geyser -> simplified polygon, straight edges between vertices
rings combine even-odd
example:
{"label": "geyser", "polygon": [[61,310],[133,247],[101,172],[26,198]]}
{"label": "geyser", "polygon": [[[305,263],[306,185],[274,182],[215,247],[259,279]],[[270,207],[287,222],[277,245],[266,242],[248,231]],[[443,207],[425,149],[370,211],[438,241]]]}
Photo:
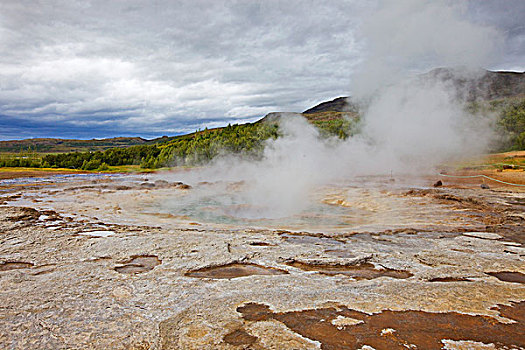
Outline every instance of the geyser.
{"label": "geyser", "polygon": [[490,63],[497,45],[498,33],[492,28],[469,22],[465,7],[447,2],[423,1],[384,1],[369,20],[362,23],[361,30],[365,38],[368,52],[353,80],[353,94],[361,107],[361,133],[345,140],[320,137],[318,130],[298,115],[283,116],[280,121],[281,138],[267,141],[262,160],[249,161],[231,156],[217,157],[209,167],[176,174],[177,178],[194,185],[201,181],[243,184],[228,192],[227,187],[196,190],[191,195],[193,201],[206,200],[215,197],[216,205],[225,206],[225,214],[242,218],[281,218],[299,214],[312,205],[312,200],[319,200],[315,192],[324,186],[331,185],[359,176],[433,174],[437,166],[445,162],[483,152],[491,139],[490,116],[470,115],[454,84],[429,75],[424,78],[410,73],[442,65],[461,65],[470,69],[456,70],[465,77],[472,77],[479,71],[471,68]]}

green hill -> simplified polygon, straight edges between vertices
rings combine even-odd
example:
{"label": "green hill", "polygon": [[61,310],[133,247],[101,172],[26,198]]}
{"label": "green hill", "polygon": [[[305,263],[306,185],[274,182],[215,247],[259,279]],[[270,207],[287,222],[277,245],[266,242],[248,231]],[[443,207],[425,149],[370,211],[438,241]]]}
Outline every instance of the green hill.
{"label": "green hill", "polygon": [[[261,156],[265,140],[280,137],[278,122],[285,114],[289,117],[302,116],[319,129],[322,136],[333,136],[345,139],[359,131],[359,107],[350,97],[339,97],[331,101],[323,102],[301,113],[270,113],[257,122],[199,131],[185,135],[147,140],[140,138],[117,138],[97,140],[32,139],[17,141],[0,141],[0,152],[22,153],[0,158],[0,166],[57,167],[90,170],[105,170],[108,166],[139,165],[144,168],[157,168],[166,166],[193,165],[205,164],[215,157],[222,154],[236,154],[243,157],[257,158]],[[525,150],[525,74],[508,72],[486,72],[475,79],[469,79],[464,76],[455,74],[452,69],[440,68],[420,76],[421,79],[432,78],[450,82],[457,87],[461,98],[469,101],[468,107],[472,112],[489,111],[500,116],[497,125],[501,135],[500,150]]]}
{"label": "green hill", "polygon": [[98,151],[116,147],[126,147],[148,143],[148,141],[139,137],[117,137],[115,138],[86,140],[64,139],[44,138],[40,138],[20,140],[0,141],[0,152],[10,153],[14,153],[22,151],[32,150],[41,153],[57,153],[81,151]]}

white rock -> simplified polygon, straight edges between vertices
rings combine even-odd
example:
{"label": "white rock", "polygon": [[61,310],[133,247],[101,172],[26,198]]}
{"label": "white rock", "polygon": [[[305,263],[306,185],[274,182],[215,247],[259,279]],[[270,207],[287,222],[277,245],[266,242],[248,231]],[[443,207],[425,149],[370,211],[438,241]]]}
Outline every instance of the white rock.
{"label": "white rock", "polygon": [[396,332],[396,330],[391,328],[384,328],[386,329],[382,329],[381,333],[381,337],[382,336],[390,335]]}
{"label": "white rock", "polygon": [[450,350],[473,349],[481,349],[479,350],[488,349],[496,349],[495,345],[491,343],[489,344],[485,344],[485,343],[468,340],[466,341],[456,341],[448,339],[444,339],[441,341],[444,345],[443,349]]}
{"label": "white rock", "polygon": [[81,235],[84,235],[98,237],[106,237],[114,235],[116,233],[113,231],[107,231],[100,230],[96,231],[87,231],[78,233]]}
{"label": "white rock", "polygon": [[471,237],[486,239],[492,239],[494,240],[502,238],[503,237],[498,234],[489,232],[464,232],[463,235]]}
{"label": "white rock", "polygon": [[331,321],[332,324],[340,329],[345,326],[350,326],[362,323],[364,323],[364,321],[339,315],[339,316]]}
{"label": "white rock", "polygon": [[513,246],[520,247],[521,245],[521,243],[509,241],[504,241],[500,243],[504,244],[506,246]]}

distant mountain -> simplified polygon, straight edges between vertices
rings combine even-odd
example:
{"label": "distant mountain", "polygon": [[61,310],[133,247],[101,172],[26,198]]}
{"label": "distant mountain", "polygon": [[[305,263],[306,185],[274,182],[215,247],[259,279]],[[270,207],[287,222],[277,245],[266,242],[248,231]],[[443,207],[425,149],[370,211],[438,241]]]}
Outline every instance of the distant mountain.
{"label": "distant mountain", "polygon": [[525,97],[525,73],[521,72],[488,71],[476,72],[469,74],[457,69],[445,68],[438,68],[420,76],[424,79],[437,79],[446,82],[451,82],[458,92],[460,97],[468,101],[481,100],[490,100],[513,97]]}
{"label": "distant mountain", "polygon": [[[503,71],[499,72],[489,71],[466,73],[457,69],[445,68],[438,68],[419,76],[420,79],[437,79],[446,82],[451,82],[457,90],[459,97],[467,101],[487,101],[508,98],[525,97],[525,73],[521,72],[507,72]],[[323,102],[303,112],[302,115],[307,119],[311,121],[316,120],[327,120],[336,118],[349,117],[355,117],[359,112],[359,105],[350,97],[346,96],[342,96],[329,101]],[[264,119],[269,119],[273,120],[282,114],[274,112],[267,115]],[[285,113],[289,115],[294,113]]]}
{"label": "distant mountain", "polygon": [[[420,79],[438,79],[445,82],[451,82],[457,90],[460,97],[469,101],[482,100],[486,101],[511,98],[525,98],[525,73],[483,71],[478,74],[468,74],[461,70],[448,68],[438,68],[419,76]],[[120,137],[104,139],[82,140],[53,139],[47,138],[19,140],[13,141],[0,141],[0,153],[16,153],[30,149],[40,153],[51,153],[101,151],[116,147],[128,147],[138,145],[149,145],[170,142],[192,137],[211,131],[198,131],[190,134],[171,137],[166,136],[152,140],[148,140],[138,137]],[[359,105],[350,97],[342,96],[329,101],[323,102],[300,113],[271,112],[256,123],[275,122],[283,116],[302,116],[315,125],[321,128],[332,129],[334,125],[340,126],[349,121],[358,117]]]}
{"label": "distant mountain", "polygon": [[289,112],[273,112],[268,114],[259,121],[264,122],[274,122],[284,116],[302,116],[312,123],[324,122],[334,120],[342,119],[345,117],[350,118],[357,117],[359,108],[356,104],[352,102],[350,97],[339,97],[334,100],[323,102],[301,113]]}
{"label": "distant mountain", "polygon": [[0,152],[15,153],[22,151],[26,151],[30,150],[42,153],[51,153],[83,151],[99,151],[114,147],[126,147],[148,143],[148,140],[138,137],[117,137],[115,138],[84,140],[64,139],[44,138],[40,138],[20,140],[0,141]]}
{"label": "distant mountain", "polygon": [[139,145],[148,145],[168,142],[174,139],[185,136],[173,136],[172,137],[164,136],[150,140],[139,137],[119,137],[100,139],[83,140],[75,139],[41,138],[37,138],[18,140],[0,141],[0,153],[13,153],[26,152],[29,150],[41,153],[58,153],[75,152],[98,151],[103,151],[107,149],[118,147],[124,148]]}
{"label": "distant mountain", "polygon": [[357,105],[351,101],[351,98],[343,96],[344,97],[339,97],[333,100],[321,103],[303,112],[303,114],[310,114],[329,111],[340,112],[350,112],[357,113],[359,109]]}
{"label": "distant mountain", "polygon": [[[422,79],[437,79],[446,82],[451,82],[458,91],[462,97],[468,101],[481,100],[490,100],[513,97],[525,97],[525,72],[488,71],[476,72],[470,74],[451,68],[437,68],[419,76]],[[359,113],[359,106],[349,96],[342,96],[330,101],[323,102],[303,112],[303,115],[326,112],[344,112]]]}

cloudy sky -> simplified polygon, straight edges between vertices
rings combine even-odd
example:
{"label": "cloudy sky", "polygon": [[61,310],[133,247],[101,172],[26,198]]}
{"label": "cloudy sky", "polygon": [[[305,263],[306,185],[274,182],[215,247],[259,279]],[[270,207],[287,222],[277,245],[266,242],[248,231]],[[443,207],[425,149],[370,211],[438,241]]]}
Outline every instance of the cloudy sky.
{"label": "cloudy sky", "polygon": [[[200,128],[253,121],[272,111],[302,111],[320,102],[355,92],[358,73],[384,61],[378,52],[390,57],[392,53],[373,46],[366,29],[374,18],[397,17],[386,29],[386,36],[403,29],[417,43],[434,42],[406,24],[419,13],[427,11],[432,19],[436,13],[453,18],[454,30],[442,37],[452,41],[475,28],[486,28],[476,33],[497,33],[498,42],[489,59],[479,62],[487,69],[524,71],[525,67],[525,0],[494,0],[461,2],[460,6],[451,1],[440,2],[441,10],[423,9],[421,3],[436,3],[421,1],[344,1],[246,0],[242,1],[156,0],[147,1],[1,0],[0,5],[0,139],[19,139],[33,137],[93,138],[117,136],[141,136],[146,138],[190,132]],[[459,63],[432,59],[426,51],[417,61],[403,60],[401,65],[409,71],[423,72],[443,63]],[[447,19],[440,18],[427,32],[447,32]],[[403,3],[398,12],[390,9],[398,3]]]}

